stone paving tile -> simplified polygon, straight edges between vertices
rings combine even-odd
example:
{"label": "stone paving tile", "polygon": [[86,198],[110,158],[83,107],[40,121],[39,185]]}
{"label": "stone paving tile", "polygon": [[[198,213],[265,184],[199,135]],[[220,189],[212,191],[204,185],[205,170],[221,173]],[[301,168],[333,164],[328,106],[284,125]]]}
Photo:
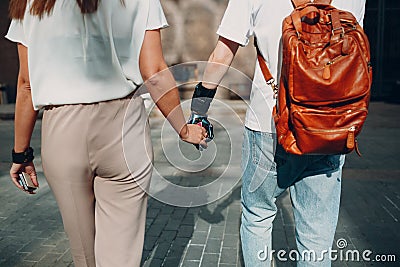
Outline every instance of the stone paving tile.
{"label": "stone paving tile", "polygon": [[215,239],[209,238],[207,241],[206,245],[205,243],[205,248],[204,253],[214,253],[219,254],[222,246],[222,240],[220,239]]}
{"label": "stone paving tile", "polygon": [[289,248],[289,246],[286,234],[284,230],[282,229],[274,229],[272,235],[272,245],[275,250],[279,250],[281,249],[288,250]]}
{"label": "stone paving tile", "polygon": [[178,237],[192,237],[193,233],[194,230],[192,226],[182,225],[184,226],[181,226],[178,232]]}
{"label": "stone paving tile", "polygon": [[195,230],[195,233],[194,231],[193,235],[190,240],[192,245],[202,245],[206,244],[206,243],[208,236],[208,232],[203,231],[199,231]]}
{"label": "stone paving tile", "polygon": [[202,219],[201,219],[197,220],[197,221],[195,225],[195,228],[196,232],[200,232],[205,231],[203,232],[208,232],[211,226],[210,223],[209,223]]}
{"label": "stone paving tile", "polygon": [[72,256],[70,252],[68,251],[70,250],[66,251],[63,255],[63,256],[60,257],[56,265],[57,267],[57,265],[64,266],[72,266],[73,264]]}
{"label": "stone paving tile", "polygon": [[167,256],[163,262],[163,266],[168,267],[178,267],[181,261],[181,257],[173,257]]}
{"label": "stone paving tile", "polygon": [[[2,250],[0,250],[0,254],[2,259],[7,260],[15,256],[16,253],[20,251],[21,245],[10,243],[6,243],[6,244]],[[19,256],[22,255],[24,254],[19,254]]]}
{"label": "stone paving tile", "polygon": [[189,245],[185,256],[184,261],[200,261],[202,257],[204,250],[205,246],[203,245]]}
{"label": "stone paving tile", "polygon": [[201,261],[184,261],[181,266],[182,267],[199,267],[201,263],[199,262]]}
{"label": "stone paving tile", "polygon": [[168,253],[171,245],[170,243],[162,242],[163,243],[158,243],[155,248],[155,253],[153,253],[153,258],[156,259],[164,260]]}
{"label": "stone paving tile", "polygon": [[223,239],[223,243],[222,245],[223,247],[232,248],[238,248],[239,244],[239,234],[237,233],[235,234],[225,234]]}
{"label": "stone paving tile", "polygon": [[63,262],[60,263],[59,259],[63,256],[63,254],[55,253],[47,253],[45,256],[40,259],[41,260],[37,262],[37,266],[50,267],[57,265],[62,266],[64,263],[64,266],[68,266],[68,264],[66,264]]}
{"label": "stone paving tile", "polygon": [[25,244],[22,248],[17,251],[21,252],[31,252],[43,243],[43,242],[47,240],[44,238],[34,238],[29,242]]}
{"label": "stone paving tile", "polygon": [[205,253],[204,252],[200,267],[211,267],[218,266],[220,257],[219,254]]}
{"label": "stone paving tile", "polygon": [[225,228],[224,226],[217,226],[211,225],[210,231],[209,234],[209,238],[219,239],[223,239],[224,232]]}
{"label": "stone paving tile", "polygon": [[68,251],[69,249],[69,243],[68,239],[64,239],[60,241],[56,244],[56,246],[50,251],[53,253],[64,253]]}
{"label": "stone paving tile", "polygon": [[237,253],[238,253],[237,249],[233,248],[229,248],[223,247],[221,251],[220,262],[221,264],[225,263],[226,264],[237,264]]}
{"label": "stone paving tile", "polygon": [[8,267],[32,267],[37,265],[37,263],[36,262],[22,261],[18,260],[20,259],[13,258],[15,259],[10,259],[4,262],[1,266]]}
{"label": "stone paving tile", "polygon": [[162,266],[163,260],[159,259],[152,259],[151,261],[147,262],[142,266],[144,267],[158,267]]}
{"label": "stone paving tile", "polygon": [[32,250],[32,252],[27,255],[24,259],[24,260],[33,261],[39,261],[49,253],[53,248],[52,246],[39,246]]}
{"label": "stone paving tile", "polygon": [[183,258],[182,255],[183,255],[186,248],[185,246],[181,246],[180,244],[175,244],[175,242],[173,242],[171,247],[170,247],[169,251],[167,255],[167,258],[177,258],[181,259]]}

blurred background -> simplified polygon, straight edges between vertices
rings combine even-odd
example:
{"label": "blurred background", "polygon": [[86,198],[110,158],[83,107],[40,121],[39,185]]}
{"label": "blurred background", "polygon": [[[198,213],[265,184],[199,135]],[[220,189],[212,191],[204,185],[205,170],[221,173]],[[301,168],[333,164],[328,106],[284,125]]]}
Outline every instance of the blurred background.
{"label": "blurred background", "polygon": [[[171,65],[193,61],[206,61],[217,41],[216,31],[229,0],[161,0],[169,23],[171,27],[162,31],[163,46],[167,63]],[[364,26],[370,40],[372,60],[374,71],[374,80],[372,90],[372,100],[381,100],[393,102],[400,102],[400,57],[400,0],[367,0],[367,9],[365,17]],[[1,90],[0,103],[15,103],[16,81],[18,66],[17,53],[15,45],[4,38],[0,38],[0,86]],[[235,59],[233,66],[252,78],[255,61],[255,50],[251,42],[247,47],[240,49]],[[8,1],[2,0],[0,4],[0,30],[1,36],[5,35],[9,25],[8,12]],[[245,80],[231,86],[236,94],[245,99],[249,97],[250,84]],[[235,94],[220,90],[220,97],[225,99],[236,98]],[[197,78],[195,68],[188,70],[193,79]],[[181,88],[182,96],[186,99],[185,88]]]}

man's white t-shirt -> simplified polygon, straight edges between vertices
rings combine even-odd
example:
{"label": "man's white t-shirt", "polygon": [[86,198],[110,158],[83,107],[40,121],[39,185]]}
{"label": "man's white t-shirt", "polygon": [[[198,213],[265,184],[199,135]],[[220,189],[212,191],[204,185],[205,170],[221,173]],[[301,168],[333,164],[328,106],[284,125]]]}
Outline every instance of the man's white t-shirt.
{"label": "man's white t-shirt", "polygon": [[[281,38],[282,21],[286,17],[293,11],[293,6],[290,0],[230,0],[218,30],[217,34],[225,38],[235,42],[243,46],[247,45],[251,36],[256,36],[258,46],[269,68],[271,73],[276,80],[279,81],[278,72],[280,68],[280,55],[279,46]],[[250,96],[250,106],[246,114],[245,126],[256,131],[275,133],[275,129],[272,117],[272,111],[275,101],[271,87],[267,85],[261,71],[258,62],[256,62],[255,70],[252,88]],[[365,11],[365,4],[366,0],[333,0],[332,5],[339,9],[351,11],[362,27],[363,18]]]}
{"label": "man's white t-shirt", "polygon": [[28,64],[34,109],[38,109],[47,105],[90,103],[120,98],[129,95],[142,81],[139,69],[139,55],[146,30],[163,28],[168,25],[159,0],[129,0],[123,5],[120,0],[112,0],[100,1],[98,9],[94,14],[82,14],[75,0],[57,0],[50,16],[45,15],[40,19],[36,16],[32,16],[29,12],[31,2],[29,0],[23,21],[13,20],[6,36],[9,40],[20,43],[28,48]]}

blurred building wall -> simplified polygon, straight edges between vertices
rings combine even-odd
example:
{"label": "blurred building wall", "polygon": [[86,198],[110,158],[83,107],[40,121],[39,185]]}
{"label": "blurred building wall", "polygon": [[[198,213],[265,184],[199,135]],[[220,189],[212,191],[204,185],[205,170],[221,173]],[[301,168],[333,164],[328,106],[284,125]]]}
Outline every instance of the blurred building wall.
{"label": "blurred building wall", "polygon": [[370,42],[373,73],[372,98],[375,99],[400,103],[400,28],[400,0],[367,0],[367,7],[364,26]]}
{"label": "blurred building wall", "polygon": [[[162,31],[162,38],[165,57],[168,64],[172,65],[185,62],[198,61],[207,61],[216,44],[218,37],[216,33],[228,2],[227,0],[204,0],[200,1],[196,0],[183,0],[179,1],[173,0],[161,0],[170,27]],[[248,80],[244,76],[253,77],[256,54],[252,40],[247,47],[239,49],[232,66],[243,73],[243,80],[237,77],[226,77],[226,79],[232,78],[232,86],[236,87],[231,89],[245,98],[249,97],[251,85]],[[219,97],[224,98],[234,97],[226,91],[218,90]]]}
{"label": "blurred building wall", "polygon": [[9,24],[8,13],[8,1],[2,0],[0,3],[0,86],[5,85],[8,87],[7,92],[8,102],[15,102],[15,91],[18,69],[18,64],[17,49],[15,44],[11,42],[4,38],[7,32]]}

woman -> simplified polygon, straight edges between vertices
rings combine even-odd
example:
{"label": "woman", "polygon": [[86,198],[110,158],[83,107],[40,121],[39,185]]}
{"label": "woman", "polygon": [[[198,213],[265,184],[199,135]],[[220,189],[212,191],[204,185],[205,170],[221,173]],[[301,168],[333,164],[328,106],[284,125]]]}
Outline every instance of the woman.
{"label": "woman", "polygon": [[[30,140],[39,108],[44,108],[42,127],[42,162],[45,175],[58,203],[70,244],[75,266],[139,266],[143,245],[147,197],[144,189],[148,187],[151,174],[152,149],[143,102],[135,89],[144,80],[149,80],[146,86],[160,109],[183,140],[195,144],[203,143],[206,136],[204,128],[185,123],[173,77],[169,71],[153,76],[167,67],[163,58],[159,30],[167,25],[159,0],[131,0],[127,1],[113,0],[102,1],[96,0],[10,0],[10,15],[13,20],[6,38],[18,43],[20,65],[15,116],[15,142],[13,152],[13,164],[9,173],[15,185],[22,190],[17,180],[19,172],[28,173],[34,185],[38,186]],[[130,171],[125,165],[124,152],[136,155]],[[122,137],[126,143],[122,147]]]}

